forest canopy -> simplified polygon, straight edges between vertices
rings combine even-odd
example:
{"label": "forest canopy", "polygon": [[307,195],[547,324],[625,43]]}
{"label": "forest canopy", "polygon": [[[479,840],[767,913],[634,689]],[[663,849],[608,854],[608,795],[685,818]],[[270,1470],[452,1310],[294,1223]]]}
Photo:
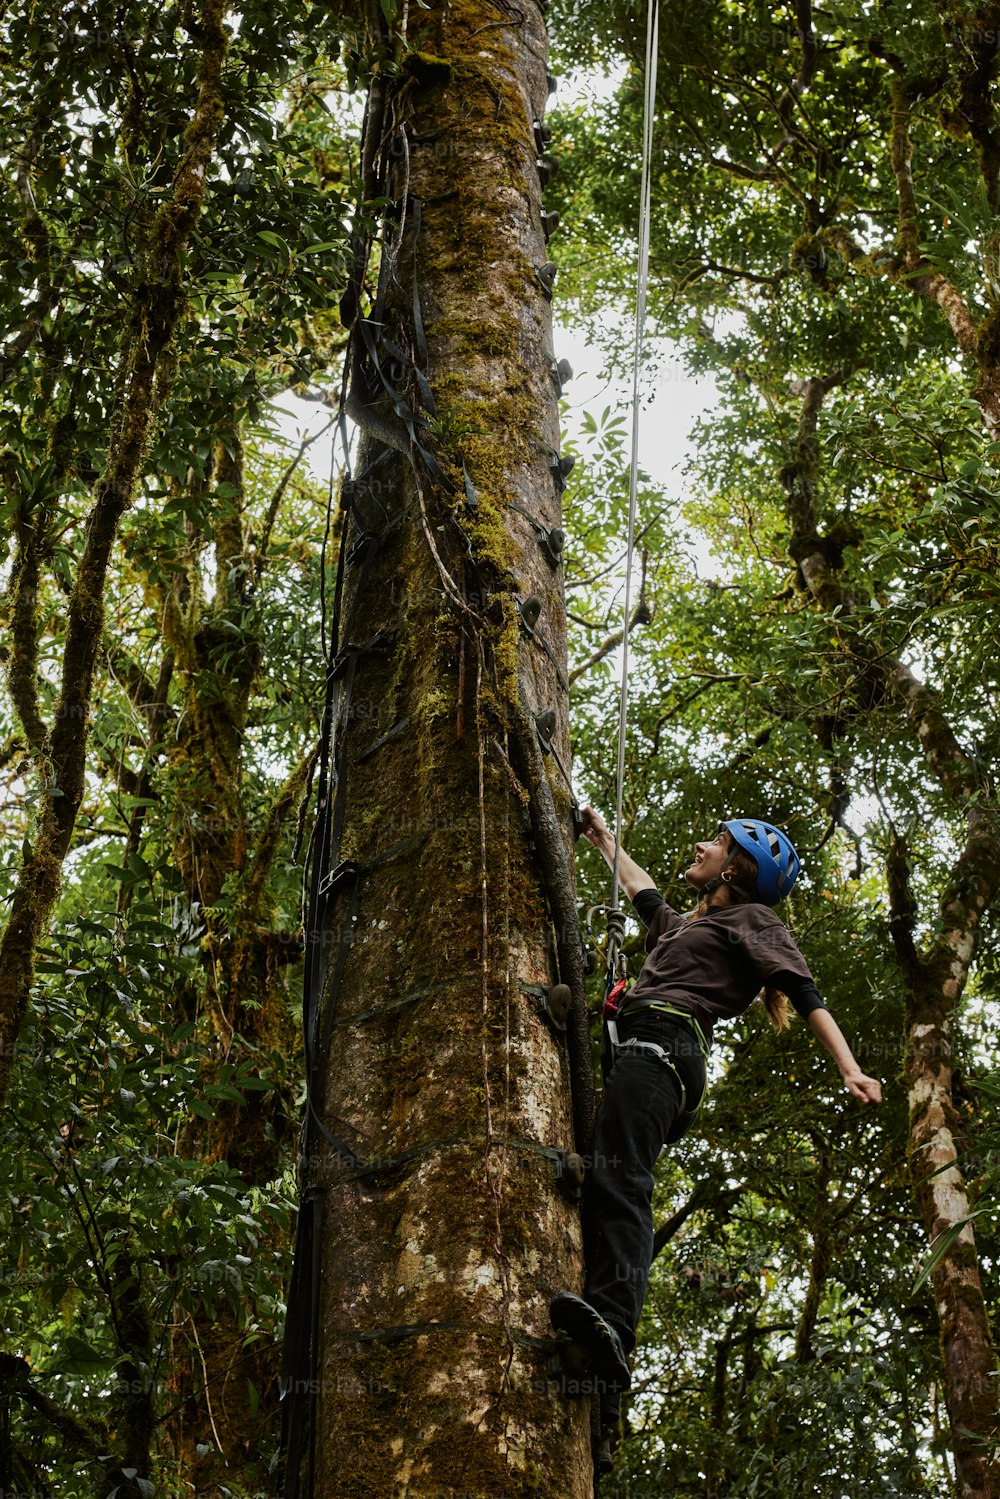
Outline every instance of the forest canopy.
{"label": "forest canopy", "polygon": [[[0,7],[0,190],[8,230],[0,246],[0,527],[2,534],[0,1085],[4,1091],[0,1492],[67,1499],[272,1493],[279,1442],[278,1372],[297,1203],[296,1161],[302,1104],[303,868],[316,810],[347,423],[338,423],[358,250],[393,207],[364,195],[360,104],[371,84],[424,78],[438,6],[325,4],[12,4]],[[658,1171],[656,1256],[615,1482],[629,1496],[874,1496],[975,1494],[997,1452],[996,1375],[986,1322],[996,1303],[1000,1088],[995,1038],[1000,832],[996,812],[1000,470],[1000,125],[995,114],[1000,12],[993,4],[664,5],[655,129],[649,329],[651,365],[668,347],[720,391],[674,483],[640,482],[623,841],[678,907],[691,846],[727,815],[762,814],[789,830],[805,866],[785,916],[862,1065],[885,1084],[879,1112],[852,1108],[801,1024],[775,1038],[759,1004],[719,1035],[710,1104]],[[551,67],[576,82],[549,102],[546,192],[557,317],[588,334],[601,367],[627,377],[636,247],[644,14],[615,0],[552,0]],[[628,462],[626,408],[573,415],[566,402],[564,566],[574,781],[582,800],[612,811]],[[322,483],[275,413],[289,392],[330,417],[331,477]],[[607,898],[604,864],[578,844],[580,911]],[[427,441],[446,456],[476,431],[443,410]],[[488,25],[517,27],[517,7],[495,0]]]}

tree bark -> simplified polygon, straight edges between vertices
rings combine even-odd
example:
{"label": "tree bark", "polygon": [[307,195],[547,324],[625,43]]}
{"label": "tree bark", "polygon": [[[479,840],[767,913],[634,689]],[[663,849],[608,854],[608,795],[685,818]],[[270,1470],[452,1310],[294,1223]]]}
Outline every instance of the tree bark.
{"label": "tree bark", "polygon": [[[421,13],[421,52],[403,53],[377,129],[388,209],[380,270],[386,299],[364,331],[376,341],[386,328],[402,358],[381,346],[386,374],[419,417],[415,431],[431,462],[413,450],[398,398],[388,401],[370,356],[356,363],[352,409],[368,433],[347,498],[333,726],[332,828],[325,869],[342,868],[319,933],[327,972],[318,1014],[306,1017],[312,1100],[326,1132],[307,1127],[303,1211],[314,1215],[320,1247],[312,1473],[300,1472],[309,1495],[525,1495],[580,1499],[593,1491],[587,1402],[560,1397],[547,1380],[548,1300],[557,1289],[580,1287],[583,1256],[578,1211],[555,1191],[554,1153],[586,1133],[592,1111],[579,940],[573,909],[569,795],[554,758],[569,766],[562,572],[539,542],[560,522],[559,484],[551,466],[558,438],[549,305],[536,269],[546,263],[534,129],[547,101],[546,43],[538,8],[455,0]],[[563,980],[573,987],[577,1098],[570,1098],[570,1048],[540,1021],[538,987]],[[409,364],[426,370],[438,415],[429,422],[426,392]],[[536,741],[535,713],[554,710],[556,727]],[[537,623],[521,617],[519,602],[534,594],[542,603]],[[369,106],[369,142],[382,106],[377,87]],[[336,1153],[328,1135],[345,1142],[354,1159]]]}

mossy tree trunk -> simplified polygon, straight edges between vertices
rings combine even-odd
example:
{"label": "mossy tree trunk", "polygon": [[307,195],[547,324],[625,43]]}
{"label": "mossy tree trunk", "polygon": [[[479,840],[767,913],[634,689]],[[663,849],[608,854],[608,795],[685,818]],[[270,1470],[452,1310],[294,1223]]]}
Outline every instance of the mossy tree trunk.
{"label": "mossy tree trunk", "polygon": [[[95,484],[84,544],[68,598],[57,702],[50,725],[43,723],[38,696],[38,660],[41,623],[38,617],[38,578],[56,512],[47,502],[19,507],[18,544],[10,590],[14,630],[8,677],[12,699],[35,765],[38,782],[37,812],[0,942],[0,1103],[6,1096],[16,1042],[23,1023],[34,974],[35,949],[51,917],[84,792],[89,725],[95,673],[105,621],[104,590],[121,519],[134,500],[155,419],[175,377],[170,344],[185,313],[184,256],[203,206],[206,177],[224,115],[220,89],[227,43],[222,0],[205,0],[198,24],[200,55],[197,98],[184,134],[185,149],[143,244],[134,306],[120,343],[104,473]],[[26,177],[24,241],[30,260],[41,261],[49,255],[48,231],[32,205],[30,179]],[[53,472],[63,478],[58,443],[53,443]]]}
{"label": "mossy tree trunk", "polygon": [[[550,465],[559,439],[549,306],[536,270],[546,262],[534,128],[548,97],[544,31],[537,8],[454,0],[421,13],[420,53],[398,48],[399,71],[372,91],[364,156],[384,166],[383,327],[415,367],[425,363],[418,324],[426,329],[426,370],[438,414],[420,433],[451,481],[450,488],[415,454],[366,357],[355,363],[352,408],[367,436],[347,495],[334,718],[333,840],[327,868],[353,860],[357,879],[334,887],[323,928],[327,974],[314,1033],[314,1107],[363,1164],[353,1166],[311,1129],[304,1162],[306,1201],[315,1204],[322,1262],[311,1493],[320,1496],[488,1494],[577,1497],[592,1492],[588,1405],[555,1396],[546,1379],[547,1301],[556,1289],[580,1286],[582,1259],[579,1213],[555,1191],[551,1149],[573,1146],[591,1113],[579,944],[572,901],[570,801],[551,754],[542,755],[534,713],[555,710],[554,752],[568,766],[562,575],[540,545],[536,526],[559,526],[559,488]],[[536,988],[563,979],[575,990],[569,1049],[540,1022]],[[427,406],[405,361],[385,355],[385,366],[415,409]],[[529,632],[518,602],[535,595],[542,610]],[[574,1045],[579,1087],[571,1100],[570,1055]]]}
{"label": "mossy tree trunk", "polygon": [[[294,1033],[288,1005],[287,968],[302,954],[299,937],[276,928],[268,881],[304,792],[313,750],[295,764],[265,813],[256,810],[247,795],[244,741],[262,655],[262,621],[253,596],[269,560],[265,546],[251,547],[240,430],[235,423],[216,446],[205,476],[187,481],[196,501],[215,484],[224,487],[225,502],[214,508],[210,530],[193,532],[164,584],[162,556],[145,585],[159,602],[176,703],[168,731],[151,736],[150,758],[161,760],[172,804],[175,858],[185,895],[200,929],[204,984],[194,1011],[191,993],[177,995],[178,1019],[200,1021],[210,1076],[225,1080],[233,1064],[263,1065],[293,1050]],[[207,1493],[214,1483],[241,1481],[250,1489],[261,1482],[258,1393],[269,1416],[277,1399],[278,1351],[274,1344],[248,1337],[227,1305],[179,1315],[170,1326],[170,1412],[164,1423],[164,1444],[188,1480]],[[292,1090],[274,1075],[271,1090],[216,1101],[212,1120],[191,1116],[183,1146],[186,1154],[211,1161],[223,1160],[249,1184],[265,1187],[282,1167],[287,1119],[293,1115]],[[213,586],[207,589],[209,545],[215,558]]]}
{"label": "mossy tree trunk", "polygon": [[897,838],[891,856],[892,919],[895,948],[908,983],[905,1056],[910,1114],[908,1153],[917,1208],[932,1250],[950,1230],[952,1242],[931,1275],[944,1367],[944,1388],[961,1499],[990,1499],[1000,1482],[994,1439],[997,1422],[997,1365],[985,1303],[975,1238],[971,1222],[954,1231],[970,1214],[973,1206],[961,1156],[967,1142],[954,1096],[952,1029],[975,949],[975,933],[982,910],[995,898],[1000,854],[994,820],[971,809],[968,838],[943,896],[936,928],[921,952],[914,941],[915,904],[910,894],[905,843]]}

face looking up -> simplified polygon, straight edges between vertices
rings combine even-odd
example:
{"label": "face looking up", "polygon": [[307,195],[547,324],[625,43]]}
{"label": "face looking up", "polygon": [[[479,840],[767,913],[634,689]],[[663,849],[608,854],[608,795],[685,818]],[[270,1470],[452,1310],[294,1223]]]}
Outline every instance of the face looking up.
{"label": "face looking up", "polygon": [[699,890],[710,882],[719,878],[730,852],[732,844],[731,835],[723,828],[713,840],[697,843],[694,861],[684,874],[685,880]]}

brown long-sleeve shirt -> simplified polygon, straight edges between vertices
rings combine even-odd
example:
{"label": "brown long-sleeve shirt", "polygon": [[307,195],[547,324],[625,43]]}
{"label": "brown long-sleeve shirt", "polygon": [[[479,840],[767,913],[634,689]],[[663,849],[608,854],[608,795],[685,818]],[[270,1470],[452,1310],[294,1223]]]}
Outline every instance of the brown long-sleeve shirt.
{"label": "brown long-sleeve shirt", "polygon": [[654,888],[638,892],[632,901],[638,915],[648,926],[645,961],[627,1000],[660,999],[682,1010],[690,1010],[709,1040],[715,1022],[742,1014],[764,986],[770,985],[783,991],[801,1016],[823,1006],[810,970],[786,927],[769,907],[756,903],[720,907],[693,921],[674,910]]}

